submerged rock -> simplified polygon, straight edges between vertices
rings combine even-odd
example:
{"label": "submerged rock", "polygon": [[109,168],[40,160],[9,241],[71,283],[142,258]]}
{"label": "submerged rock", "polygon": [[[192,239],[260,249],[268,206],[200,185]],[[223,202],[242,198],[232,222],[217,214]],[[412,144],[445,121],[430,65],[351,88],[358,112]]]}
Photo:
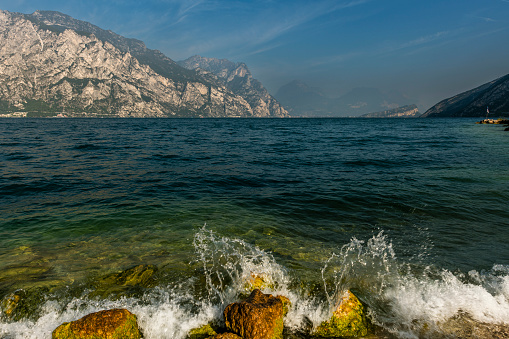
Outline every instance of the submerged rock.
{"label": "submerged rock", "polygon": [[36,317],[45,299],[48,292],[48,288],[33,288],[31,289],[19,289],[5,296],[0,302],[0,317],[7,320],[19,321],[23,319],[32,319]]}
{"label": "submerged rock", "polygon": [[370,327],[366,314],[365,308],[356,296],[349,290],[344,293],[338,306],[329,320],[321,323],[313,332],[314,335],[321,337],[356,337],[367,336],[369,327]]}
{"label": "submerged rock", "polygon": [[0,305],[1,307],[1,314],[8,318],[12,318],[15,314],[16,309],[18,309],[20,305],[20,301],[26,296],[26,292],[23,290],[18,290],[5,297],[2,301]]}
{"label": "submerged rock", "polygon": [[124,286],[143,286],[148,287],[152,286],[155,282],[152,277],[155,272],[157,271],[157,267],[153,265],[139,265],[116,274],[112,274],[102,279],[102,282],[114,284]]}
{"label": "submerged rock", "polygon": [[52,339],[140,339],[142,336],[137,324],[137,319],[135,315],[124,309],[114,309],[110,310],[105,310],[90,314],[78,320],[62,324],[53,331],[52,335]]}
{"label": "submerged rock", "polygon": [[224,312],[224,316],[227,329],[245,339],[275,339],[282,338],[283,328],[283,319],[285,307],[290,303],[286,297],[280,296],[275,297],[269,294],[263,294],[259,289],[255,289],[245,301],[234,303],[227,306]]}
{"label": "submerged rock", "polygon": [[96,287],[95,291],[91,293],[91,296],[99,296],[103,297],[129,295],[136,293],[143,289],[155,286],[157,282],[154,275],[157,271],[157,267],[153,265],[139,265],[121,272],[110,274],[100,279],[95,283]]}
{"label": "submerged rock", "polygon": [[[441,336],[449,338],[449,337],[466,339],[489,338],[509,338],[509,325],[503,324],[484,323],[474,320],[469,314],[461,312],[459,314],[443,323],[439,324],[439,330],[443,335]],[[436,337],[439,335],[429,330],[428,333],[420,333],[429,337]]]}

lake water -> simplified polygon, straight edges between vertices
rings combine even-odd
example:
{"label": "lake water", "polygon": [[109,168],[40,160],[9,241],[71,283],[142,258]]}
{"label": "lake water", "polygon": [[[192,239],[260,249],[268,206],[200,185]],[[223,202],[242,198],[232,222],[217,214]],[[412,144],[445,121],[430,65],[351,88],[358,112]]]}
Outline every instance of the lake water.
{"label": "lake water", "polygon": [[[473,119],[0,119],[0,263],[0,338],[47,338],[59,324],[105,308],[125,307],[135,313],[146,338],[185,338],[187,330],[220,318],[224,305],[237,300],[251,274],[262,275],[270,283],[265,292],[288,295],[293,305],[286,319],[287,336],[302,334],[310,323],[317,325],[329,316],[337,294],[347,288],[352,289],[370,309],[370,317],[385,335],[402,338],[447,336],[451,322],[459,318],[480,324],[509,325],[509,133],[494,125],[476,125]],[[114,282],[111,276],[139,265],[150,270],[150,278],[141,285]],[[8,304],[16,294],[21,296],[21,303]]]}

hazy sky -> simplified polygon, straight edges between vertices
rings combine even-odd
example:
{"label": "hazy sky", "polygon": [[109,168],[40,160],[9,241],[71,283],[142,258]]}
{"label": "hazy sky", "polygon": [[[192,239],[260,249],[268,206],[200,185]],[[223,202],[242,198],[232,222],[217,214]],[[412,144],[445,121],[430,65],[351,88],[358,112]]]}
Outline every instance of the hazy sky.
{"label": "hazy sky", "polygon": [[254,75],[275,95],[279,87],[295,79],[302,80],[311,86],[320,87],[330,96],[338,96],[355,87],[377,87],[383,90],[395,89],[415,98],[422,111],[441,100],[509,73],[509,0],[312,0],[261,0],[257,1],[231,0],[85,0],[8,0],[0,0],[0,9],[25,13],[31,13],[38,9],[59,11],[125,36],[143,40],[149,48],[158,49],[174,60],[181,60],[196,54],[207,57],[223,58],[246,63]]}

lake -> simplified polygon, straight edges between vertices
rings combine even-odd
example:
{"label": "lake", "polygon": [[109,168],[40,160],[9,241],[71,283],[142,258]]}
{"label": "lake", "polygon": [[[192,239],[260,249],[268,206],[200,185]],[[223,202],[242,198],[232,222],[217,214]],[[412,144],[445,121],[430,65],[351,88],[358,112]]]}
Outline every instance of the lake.
{"label": "lake", "polygon": [[[450,322],[459,318],[481,324],[509,324],[509,134],[499,125],[475,125],[475,119],[0,119],[0,298],[3,306],[0,316],[0,338],[47,338],[58,325],[101,309],[124,306],[136,314],[145,338],[185,338],[188,330],[220,318],[225,305],[237,300],[250,276],[261,275],[270,283],[267,292],[287,295],[293,303],[285,322],[288,337],[301,334],[310,322],[317,325],[328,317],[339,292],[351,288],[369,308],[371,321],[386,335],[403,338],[447,336]],[[139,272],[140,282],[129,284],[121,272]],[[8,304],[16,294],[22,298],[18,305]]]}

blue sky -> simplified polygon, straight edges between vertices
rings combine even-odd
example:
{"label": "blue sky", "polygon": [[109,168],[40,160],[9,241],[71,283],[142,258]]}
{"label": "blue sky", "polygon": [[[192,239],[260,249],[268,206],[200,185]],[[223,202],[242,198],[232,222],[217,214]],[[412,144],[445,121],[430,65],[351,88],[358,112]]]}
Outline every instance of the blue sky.
{"label": "blue sky", "polygon": [[143,40],[149,48],[158,49],[174,60],[181,60],[196,54],[207,57],[223,58],[246,63],[254,75],[274,94],[280,86],[297,79],[324,90],[329,96],[338,96],[355,87],[375,87],[385,90],[398,90],[414,98],[422,111],[441,100],[509,73],[509,0],[313,0],[262,0],[256,1],[234,0],[131,0],[124,1],[70,0],[0,0],[0,9],[32,14],[36,9],[60,11],[125,36]]}

